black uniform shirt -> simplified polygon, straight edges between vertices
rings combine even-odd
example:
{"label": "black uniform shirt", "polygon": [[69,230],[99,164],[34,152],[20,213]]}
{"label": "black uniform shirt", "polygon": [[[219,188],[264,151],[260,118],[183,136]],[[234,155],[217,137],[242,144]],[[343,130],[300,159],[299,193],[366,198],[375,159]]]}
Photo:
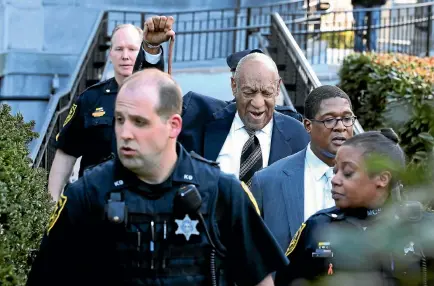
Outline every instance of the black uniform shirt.
{"label": "black uniform shirt", "polygon": [[83,170],[87,167],[101,162],[113,153],[116,153],[116,147],[115,138],[113,130],[115,101],[118,90],[118,85],[115,79],[113,78],[97,84],[89,88],[77,98],[64,122],[63,127],[56,139],[57,143],[56,147],[60,149],[67,154],[76,157],[83,156],[81,161],[79,177],[83,174]]}
{"label": "black uniform shirt", "polygon": [[[389,204],[388,208],[375,210],[359,209],[343,211],[335,207],[319,211],[302,224],[288,247],[286,253],[290,261],[289,266],[283,271],[279,271],[276,276],[276,285],[290,285],[296,281],[315,281],[322,285],[418,285],[422,272],[420,266],[421,257],[419,251],[423,248],[428,259],[428,270],[433,274],[432,253],[434,238],[423,237],[420,228],[432,227],[432,217],[426,213],[420,222],[408,223],[398,216],[395,208]],[[432,280],[428,285],[433,285],[434,281]]]}
{"label": "black uniform shirt", "polygon": [[[117,159],[113,159],[86,171],[83,177],[69,186],[61,197],[55,212],[52,217],[48,234],[44,236],[39,254],[34,263],[29,277],[30,285],[51,285],[61,281],[73,282],[82,284],[87,281],[98,281],[101,285],[110,280],[110,270],[107,274],[104,257],[113,249],[107,249],[110,245],[111,234],[101,230],[104,216],[104,207],[108,194],[119,177],[116,171]],[[287,260],[274,238],[258,214],[248,190],[243,188],[240,183],[234,176],[218,171],[218,200],[223,208],[222,219],[212,227],[218,227],[214,231],[220,234],[219,240],[227,250],[226,268],[231,278],[239,285],[255,285],[271,273],[287,264]],[[121,178],[129,184],[133,182],[137,183],[136,191],[142,190],[144,198],[148,197],[150,192],[158,192],[170,190],[170,186],[186,184],[196,184],[201,191],[206,193],[208,178],[202,174],[208,174],[206,168],[218,168],[189,155],[182,146],[178,143],[178,159],[176,167],[168,180],[157,187],[141,182],[131,172],[124,168],[120,168]]]}

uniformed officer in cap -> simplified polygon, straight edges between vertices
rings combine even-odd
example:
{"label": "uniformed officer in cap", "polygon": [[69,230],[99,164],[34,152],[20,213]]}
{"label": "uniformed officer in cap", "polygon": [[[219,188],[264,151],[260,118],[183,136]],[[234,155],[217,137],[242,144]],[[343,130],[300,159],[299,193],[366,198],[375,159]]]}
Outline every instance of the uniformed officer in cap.
{"label": "uniformed officer in cap", "polygon": [[[240,60],[244,57],[249,54],[256,53],[262,53],[264,52],[260,49],[248,49],[234,53],[230,55],[226,58],[227,65],[228,65],[232,74],[232,78],[234,76],[236,68]],[[276,105],[275,110],[280,113],[290,116],[296,119],[301,122],[303,122],[303,115],[298,112],[292,107],[287,105],[285,106],[280,105]]]}
{"label": "uniformed officer in cap", "polygon": [[[50,171],[48,188],[54,200],[58,199],[61,192],[71,173],[77,158],[81,157],[79,177],[83,174],[85,168],[102,162],[116,152],[113,127],[114,102],[118,91],[118,87],[124,79],[132,74],[134,68],[144,68],[155,67],[163,71],[164,67],[163,57],[160,52],[160,48],[153,48],[143,44],[146,54],[146,58],[142,59],[135,64],[138,53],[142,49],[143,33],[141,29],[130,24],[123,24],[116,27],[112,34],[109,57],[113,65],[114,71],[114,77],[90,87],[79,96],[72,106],[60,132],[56,138],[57,151]],[[166,20],[163,28],[146,33],[147,40],[162,41],[173,33],[171,29],[173,22],[173,17],[164,17]],[[145,23],[152,22],[152,17]],[[166,33],[161,33],[164,29],[167,29]],[[158,37],[164,39],[152,39]]]}
{"label": "uniformed officer in cap", "polygon": [[338,149],[332,183],[333,187],[332,194],[336,207],[323,210],[310,217],[299,229],[288,247],[287,253],[290,263],[286,269],[277,273],[275,285],[434,285],[434,239],[433,214],[424,212],[422,206],[419,202],[404,201],[400,199],[400,174],[405,166],[405,155],[398,143],[398,136],[390,129],[359,134],[348,140]]}
{"label": "uniformed officer in cap", "polygon": [[287,260],[258,214],[257,205],[248,189],[233,176],[221,172],[217,165],[194,154],[190,154],[176,141],[182,127],[181,111],[182,95],[179,87],[170,76],[155,69],[149,69],[136,73],[125,80],[118,93],[115,109],[115,129],[118,152],[117,157],[87,170],[79,180],[68,186],[58,203],[29,276],[28,285],[235,285],[274,285],[270,274],[285,265]]}

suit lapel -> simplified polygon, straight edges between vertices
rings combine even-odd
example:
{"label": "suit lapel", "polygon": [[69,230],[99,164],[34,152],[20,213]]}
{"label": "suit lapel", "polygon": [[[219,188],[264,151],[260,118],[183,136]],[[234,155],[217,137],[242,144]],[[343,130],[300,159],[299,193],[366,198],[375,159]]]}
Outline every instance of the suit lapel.
{"label": "suit lapel", "polygon": [[205,128],[204,141],[204,157],[210,160],[216,160],[221,149],[226,139],[231,127],[234,118],[236,113],[236,103],[231,103],[225,108],[214,113],[214,120],[207,124]]}
{"label": "suit lapel", "polygon": [[289,143],[291,139],[288,135],[283,132],[284,128],[283,116],[275,111],[273,115],[274,118],[272,135],[271,142],[270,151],[270,155],[268,165],[270,165],[275,162],[279,160],[292,154],[292,149]]}
{"label": "suit lapel", "polygon": [[306,148],[304,150],[296,154],[297,158],[296,162],[287,165],[282,171],[287,175],[287,179],[283,180],[282,184],[282,188],[284,197],[284,201],[286,205],[287,211],[286,211],[291,234],[292,238],[304,220],[304,172],[305,162]]}

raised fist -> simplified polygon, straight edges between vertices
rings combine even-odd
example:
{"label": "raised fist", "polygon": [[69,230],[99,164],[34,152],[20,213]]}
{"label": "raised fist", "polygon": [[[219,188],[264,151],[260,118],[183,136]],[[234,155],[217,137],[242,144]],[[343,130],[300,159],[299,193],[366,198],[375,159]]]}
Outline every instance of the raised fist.
{"label": "raised fist", "polygon": [[165,17],[167,16],[154,16],[149,18],[145,21],[144,28],[144,32],[143,37],[146,42],[152,45],[159,45],[169,40],[176,33],[172,30],[172,26],[174,22],[174,18],[171,16]]}

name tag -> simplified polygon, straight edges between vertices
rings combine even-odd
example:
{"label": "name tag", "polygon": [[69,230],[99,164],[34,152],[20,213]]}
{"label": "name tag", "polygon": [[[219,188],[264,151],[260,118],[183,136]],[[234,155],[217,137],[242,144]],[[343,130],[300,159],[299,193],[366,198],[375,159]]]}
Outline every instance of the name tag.
{"label": "name tag", "polygon": [[330,242],[319,242],[318,245],[318,247],[315,252],[312,253],[312,257],[315,258],[329,258],[333,257],[333,253],[330,246]]}

